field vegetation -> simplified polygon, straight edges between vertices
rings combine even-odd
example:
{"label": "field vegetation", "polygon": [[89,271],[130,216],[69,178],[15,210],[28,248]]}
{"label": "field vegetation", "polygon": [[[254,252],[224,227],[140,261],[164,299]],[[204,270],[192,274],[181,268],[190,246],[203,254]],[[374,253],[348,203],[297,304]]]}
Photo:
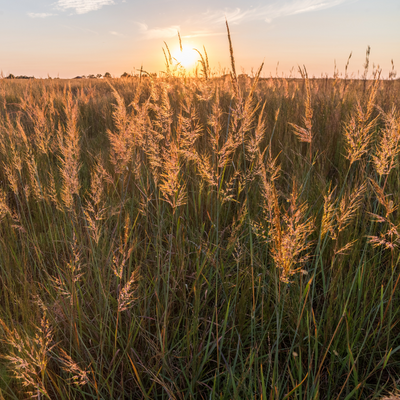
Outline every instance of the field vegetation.
{"label": "field vegetation", "polygon": [[86,399],[375,399],[394,391],[400,384],[399,209],[400,81],[383,79],[377,70],[371,79],[309,79],[304,68],[300,79],[236,77],[232,52],[232,77],[211,77],[206,56],[201,56],[201,77],[177,76],[172,68],[162,77],[147,76],[102,80],[0,80],[0,399]]}

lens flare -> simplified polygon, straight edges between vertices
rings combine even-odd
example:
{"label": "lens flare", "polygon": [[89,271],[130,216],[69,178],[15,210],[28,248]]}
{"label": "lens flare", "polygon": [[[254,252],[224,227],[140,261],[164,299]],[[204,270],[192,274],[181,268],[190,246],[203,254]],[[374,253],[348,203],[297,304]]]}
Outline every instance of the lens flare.
{"label": "lens flare", "polygon": [[175,60],[183,67],[186,69],[192,67],[194,67],[199,57],[197,52],[192,48],[188,47],[184,47],[183,46],[182,51],[178,48],[172,55]]}

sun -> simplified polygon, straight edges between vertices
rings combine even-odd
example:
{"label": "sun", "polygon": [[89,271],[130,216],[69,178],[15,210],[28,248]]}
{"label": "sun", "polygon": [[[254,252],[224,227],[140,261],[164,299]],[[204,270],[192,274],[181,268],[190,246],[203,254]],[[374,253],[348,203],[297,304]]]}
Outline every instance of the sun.
{"label": "sun", "polygon": [[199,57],[197,51],[190,47],[186,46],[187,47],[182,47],[182,52],[179,48],[173,52],[172,56],[180,65],[186,69],[191,68],[189,67],[194,67]]}

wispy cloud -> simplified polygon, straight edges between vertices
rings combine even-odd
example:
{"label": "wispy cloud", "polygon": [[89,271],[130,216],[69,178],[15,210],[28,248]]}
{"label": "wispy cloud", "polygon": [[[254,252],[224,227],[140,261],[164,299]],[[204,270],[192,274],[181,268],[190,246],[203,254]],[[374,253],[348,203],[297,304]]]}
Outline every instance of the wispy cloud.
{"label": "wispy cloud", "polygon": [[28,16],[31,18],[45,18],[56,15],[57,14],[47,13],[28,13]]}
{"label": "wispy cloud", "polygon": [[[266,5],[262,5],[245,9],[238,8],[230,9],[210,10],[201,17],[196,19],[195,25],[199,26],[198,23],[205,25],[219,25],[224,24],[226,19],[230,24],[234,24],[251,21],[263,20],[269,23],[276,18],[299,14],[331,8],[346,2],[358,0],[291,0],[281,1],[275,0],[274,2]],[[150,39],[164,39],[177,36],[177,31],[180,31],[180,25],[174,25],[165,27],[149,28],[147,24],[138,22],[139,29],[143,38]],[[211,29],[205,30],[190,31],[186,34],[181,38],[189,38],[224,35],[227,32],[216,32]]]}
{"label": "wispy cloud", "polygon": [[188,39],[191,38],[202,37],[217,36],[226,35],[226,32],[220,32],[202,31],[192,31],[190,34],[186,35],[182,35],[182,38]]}
{"label": "wispy cloud", "polygon": [[241,21],[245,19],[245,18],[250,19],[256,16],[256,13],[254,9],[246,10],[241,10],[239,7],[234,9],[228,9],[220,10],[208,11],[205,16],[205,21],[213,23],[225,23],[225,20],[228,20],[229,23],[233,23]]}
{"label": "wispy cloud", "polygon": [[148,39],[165,38],[170,38],[178,35],[177,34],[177,33],[180,29],[179,25],[174,25],[162,28],[154,28],[150,29],[147,24],[137,22],[138,26],[139,26],[140,32],[143,36],[144,37]]}
{"label": "wispy cloud", "polygon": [[100,9],[104,6],[111,5],[115,4],[114,0],[58,0],[55,4],[56,8],[65,11],[69,9],[73,9],[78,14],[82,14]]}
{"label": "wispy cloud", "polygon": [[233,9],[229,9],[208,11],[205,15],[205,21],[212,23],[224,23],[226,18],[229,23],[238,23],[243,21],[256,20],[263,20],[267,22],[271,22],[274,19],[281,17],[309,12],[331,8],[350,0],[293,0],[291,1],[277,1],[271,4],[265,5],[243,10],[239,8]]}
{"label": "wispy cloud", "polygon": [[113,31],[108,32],[112,35],[117,36],[124,37],[125,35],[121,33],[114,31]]}

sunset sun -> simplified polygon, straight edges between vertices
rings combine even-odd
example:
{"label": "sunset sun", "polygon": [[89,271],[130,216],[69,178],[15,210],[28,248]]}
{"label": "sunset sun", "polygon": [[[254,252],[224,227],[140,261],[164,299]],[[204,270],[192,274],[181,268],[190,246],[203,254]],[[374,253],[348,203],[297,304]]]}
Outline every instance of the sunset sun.
{"label": "sunset sun", "polygon": [[172,57],[183,67],[187,69],[187,68],[194,67],[199,57],[198,52],[189,46],[187,46],[182,48],[182,52],[179,47],[177,50],[173,52]]}

